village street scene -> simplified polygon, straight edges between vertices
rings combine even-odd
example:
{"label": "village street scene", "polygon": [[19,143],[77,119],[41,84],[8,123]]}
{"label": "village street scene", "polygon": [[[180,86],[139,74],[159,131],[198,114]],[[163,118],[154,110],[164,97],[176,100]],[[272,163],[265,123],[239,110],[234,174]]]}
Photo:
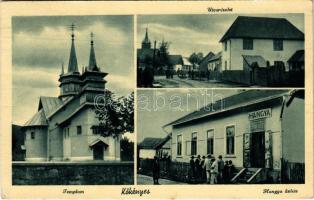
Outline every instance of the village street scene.
{"label": "village street scene", "polygon": [[282,184],[291,183],[302,184],[305,180],[305,160],[304,89],[271,90],[258,89],[217,89],[213,90],[205,89],[194,90],[190,89],[166,90],[138,90],[138,111],[138,125],[137,180],[138,184],[262,184]]}
{"label": "village street scene", "polygon": [[138,16],[138,23],[137,30],[138,34],[137,53],[137,86],[155,88],[190,88],[255,87],[304,87],[304,16],[300,14],[271,14],[266,15],[170,15]]}

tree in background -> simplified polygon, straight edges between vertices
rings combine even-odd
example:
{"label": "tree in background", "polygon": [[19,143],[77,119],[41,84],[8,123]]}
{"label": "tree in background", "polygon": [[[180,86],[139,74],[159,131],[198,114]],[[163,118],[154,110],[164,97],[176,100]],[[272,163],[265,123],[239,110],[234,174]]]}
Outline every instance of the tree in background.
{"label": "tree in background", "polygon": [[200,62],[203,58],[203,53],[199,52],[200,53],[195,53],[195,52],[191,54],[188,59],[190,63],[194,64],[192,65],[199,64],[200,64]]}
{"label": "tree in background", "polygon": [[99,126],[95,127],[99,133],[105,136],[111,135],[111,136],[115,137],[121,134],[128,132],[133,133],[134,131],[134,92],[133,92],[125,97],[120,97],[116,98],[113,92],[106,90],[103,97],[101,99],[104,101],[97,101],[95,107],[96,105],[96,111],[95,109],[96,117],[100,120]]}
{"label": "tree in background", "polygon": [[195,52],[191,54],[188,59],[189,61],[193,66],[193,70],[189,72],[190,74],[190,78],[194,79],[198,74],[199,73],[196,69],[196,65],[199,65],[201,61],[203,58],[203,53],[199,52],[200,53],[195,53]]}
{"label": "tree in background", "polygon": [[134,159],[134,142],[133,142],[126,137],[123,137],[120,142],[121,154],[121,160],[126,161],[133,161]]}
{"label": "tree in background", "polygon": [[157,55],[154,62],[154,66],[156,66],[156,69],[159,70],[164,70],[166,67],[166,69],[171,65],[169,57],[169,51],[170,43],[168,42],[162,41],[159,46],[159,48],[157,52]]}

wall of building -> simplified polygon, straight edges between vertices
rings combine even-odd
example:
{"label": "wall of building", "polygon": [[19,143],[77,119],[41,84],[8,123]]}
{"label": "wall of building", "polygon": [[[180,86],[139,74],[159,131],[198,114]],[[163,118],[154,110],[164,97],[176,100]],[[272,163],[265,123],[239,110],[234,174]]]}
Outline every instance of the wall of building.
{"label": "wall of building", "polygon": [[[67,105],[64,110],[61,111],[55,115],[51,118],[49,130],[50,130],[50,147],[49,145],[50,154],[53,160],[62,160],[66,159],[75,160],[93,160],[93,150],[89,146],[92,142],[96,140],[99,136],[94,134],[91,128],[94,125],[99,125],[99,121],[96,117],[96,115],[93,107],[86,107],[84,108],[72,118],[70,123],[65,127],[69,128],[69,138],[65,143],[64,138],[64,128],[60,128],[57,124],[63,121],[67,117],[75,111],[80,105],[80,99],[76,99]],[[120,136],[116,138],[111,137],[106,137],[106,143],[110,146],[104,150],[104,160],[120,160]],[[77,135],[77,126],[82,126],[82,135]],[[64,147],[68,150],[66,157],[64,157]]]}
{"label": "wall of building", "polygon": [[[89,145],[101,136],[94,134],[91,128],[94,125],[99,125],[99,121],[96,116],[94,109],[90,108],[86,108],[73,118],[69,126],[70,130],[71,150],[71,160],[93,160],[93,149]],[[104,148],[104,160],[120,160],[120,138],[113,138],[112,135],[104,138],[106,144],[109,145],[107,148]],[[82,126],[82,135],[77,135],[77,126]]]}
{"label": "wall of building", "polygon": [[[28,161],[43,161],[47,160],[47,127],[27,127],[25,133],[25,141],[26,155],[25,160]],[[31,132],[34,132],[35,136],[35,138],[33,139],[31,139]]]}
{"label": "wall of building", "polygon": [[58,127],[54,127],[54,123],[50,123],[50,125],[48,129],[49,144],[47,148],[48,148],[49,154],[49,159],[52,160],[63,160],[63,134],[62,129]]}
{"label": "wall of building", "polygon": [[147,159],[153,159],[156,154],[156,150],[152,149],[140,149],[139,156],[140,158]]}
{"label": "wall of building", "polygon": [[[193,125],[178,127],[174,127],[172,131],[172,160],[180,162],[189,162],[191,155],[190,156],[191,146],[190,148],[191,143],[189,142],[186,145],[186,141],[190,141],[191,141],[192,133],[197,131],[197,154],[202,156],[207,154],[207,131],[214,128],[214,156],[217,157],[222,154],[224,160],[232,160],[233,164],[237,167],[243,167],[243,133],[250,133],[250,122],[248,118],[248,112],[239,113],[198,123],[194,121]],[[280,163],[281,151],[280,129],[281,125],[280,120],[280,107],[278,105],[272,108],[272,117],[266,118],[265,123],[265,131],[269,130],[273,132],[273,151],[272,149],[273,157],[273,162],[277,164]],[[235,155],[226,155],[226,127],[230,125],[235,125]],[[177,156],[177,135],[182,133],[182,156]]]}
{"label": "wall of building", "polygon": [[134,162],[96,162],[90,163],[68,162],[63,162],[57,163],[48,162],[38,163],[12,162],[12,184],[15,185],[129,185],[134,184]]}
{"label": "wall of building", "polygon": [[289,106],[284,108],[283,116],[282,120],[283,132],[282,137],[283,143],[283,159],[289,162],[294,163],[305,163],[305,126],[304,121],[305,123],[304,103],[304,99],[294,98],[292,102]]}
{"label": "wall of building", "polygon": [[[222,71],[227,70],[231,69],[230,68],[230,54],[231,40],[229,40],[225,41],[225,42],[227,46],[227,50],[225,52],[225,48],[224,43],[221,43],[222,50],[221,65],[221,69]],[[227,66],[226,64],[227,62]]]}
{"label": "wall of building", "polygon": [[[231,44],[231,54],[229,53],[230,47],[226,52],[222,50],[222,69],[225,70],[224,65],[225,60],[229,60],[230,59],[231,64],[231,70],[243,70],[243,59],[242,55],[258,55],[263,56],[265,60],[270,62],[270,65],[274,65],[274,61],[284,61],[287,71],[288,69],[288,65],[287,61],[296,51],[304,49],[304,41],[300,41],[286,40],[283,41],[283,51],[273,51],[273,40],[267,39],[253,39],[253,50],[243,50],[243,39],[229,39],[228,42],[228,48]],[[230,54],[231,56],[231,60],[230,58]]]}

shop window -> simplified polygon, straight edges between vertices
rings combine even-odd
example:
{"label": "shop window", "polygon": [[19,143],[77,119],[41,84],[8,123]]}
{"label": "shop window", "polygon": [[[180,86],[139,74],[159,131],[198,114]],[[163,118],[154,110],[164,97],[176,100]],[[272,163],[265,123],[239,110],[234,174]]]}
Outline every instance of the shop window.
{"label": "shop window", "polygon": [[253,50],[253,39],[243,39],[243,49],[246,50]]}
{"label": "shop window", "polygon": [[182,135],[178,135],[177,138],[177,156],[181,156],[182,154]]}
{"label": "shop window", "polygon": [[191,148],[191,155],[197,155],[197,133],[195,132],[196,133],[192,133]]}
{"label": "shop window", "polygon": [[31,139],[35,139],[35,132],[31,132]]}
{"label": "shop window", "polygon": [[82,133],[82,127],[81,126],[77,126],[77,135],[81,135]]}
{"label": "shop window", "polygon": [[208,130],[207,133],[207,154],[212,154],[210,155],[214,154],[214,130],[212,129],[213,130]]}
{"label": "shop window", "polygon": [[229,155],[233,155],[234,153],[235,137],[235,126],[230,126],[226,127],[226,154]]}
{"label": "shop window", "polygon": [[276,40],[273,40],[273,50],[276,51],[282,51],[283,49],[283,40],[278,39],[274,39]]}

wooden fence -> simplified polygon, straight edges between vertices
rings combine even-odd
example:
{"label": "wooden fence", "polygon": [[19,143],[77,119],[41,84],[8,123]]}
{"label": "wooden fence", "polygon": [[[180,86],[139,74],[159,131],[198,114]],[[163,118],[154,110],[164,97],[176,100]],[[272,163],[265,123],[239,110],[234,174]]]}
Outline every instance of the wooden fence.
{"label": "wooden fence", "polygon": [[282,183],[304,183],[305,181],[305,164],[303,163],[294,163],[286,161],[283,161],[282,164],[282,171],[281,175]]}

